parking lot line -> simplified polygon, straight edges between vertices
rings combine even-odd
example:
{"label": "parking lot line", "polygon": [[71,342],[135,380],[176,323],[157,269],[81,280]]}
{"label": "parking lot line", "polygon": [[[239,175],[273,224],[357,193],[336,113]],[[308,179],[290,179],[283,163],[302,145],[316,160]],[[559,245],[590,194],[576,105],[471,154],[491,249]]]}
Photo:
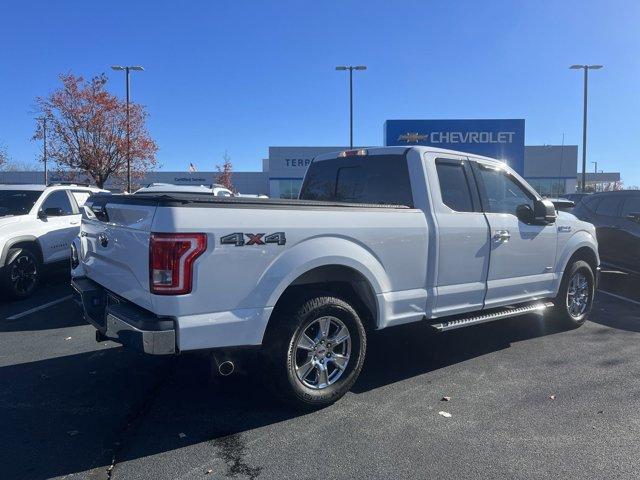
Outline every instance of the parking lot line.
{"label": "parking lot line", "polygon": [[52,301],[42,305],[17,314],[6,318],[6,320],[16,320],[23,317],[57,304],[61,303],[70,299],[73,298],[73,295],[69,295],[54,301]]}
{"label": "parking lot line", "polygon": [[636,305],[640,306],[640,302],[626,297],[609,292],[602,290],[599,289],[598,292],[614,297],[618,299],[626,301]]}

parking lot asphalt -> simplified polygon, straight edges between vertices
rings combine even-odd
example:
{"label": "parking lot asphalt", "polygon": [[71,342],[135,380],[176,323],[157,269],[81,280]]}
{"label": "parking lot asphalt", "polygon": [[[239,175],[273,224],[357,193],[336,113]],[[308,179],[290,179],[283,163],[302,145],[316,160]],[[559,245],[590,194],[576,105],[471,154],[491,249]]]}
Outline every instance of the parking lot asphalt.
{"label": "parking lot asphalt", "polygon": [[603,281],[590,320],[581,329],[565,330],[537,314],[436,335],[425,325],[402,326],[372,334],[364,371],[350,393],[336,404],[318,412],[302,414],[283,407],[266,396],[256,375],[239,375],[218,383],[207,381],[203,359],[187,355],[175,358],[149,357],[129,351],[113,343],[95,343],[93,328],[84,323],[74,303],[68,299],[39,310],[32,310],[70,295],[67,279],[54,277],[31,300],[0,305],[0,479],[84,478],[152,479],[371,478],[507,479],[522,478],[637,478],[640,470],[640,305],[617,297],[640,301],[640,282],[632,276],[611,272],[603,274]]}

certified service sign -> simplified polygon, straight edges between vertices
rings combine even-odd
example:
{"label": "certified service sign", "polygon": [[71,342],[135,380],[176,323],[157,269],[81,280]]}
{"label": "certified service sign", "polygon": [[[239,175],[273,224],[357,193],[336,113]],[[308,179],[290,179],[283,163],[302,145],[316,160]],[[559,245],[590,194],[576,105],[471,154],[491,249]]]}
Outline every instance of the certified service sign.
{"label": "certified service sign", "polygon": [[478,154],[504,161],[522,175],[524,171],[524,127],[525,123],[523,119],[480,119],[478,120],[386,120],[384,127],[384,142],[385,146],[398,145],[417,145],[430,146]]}

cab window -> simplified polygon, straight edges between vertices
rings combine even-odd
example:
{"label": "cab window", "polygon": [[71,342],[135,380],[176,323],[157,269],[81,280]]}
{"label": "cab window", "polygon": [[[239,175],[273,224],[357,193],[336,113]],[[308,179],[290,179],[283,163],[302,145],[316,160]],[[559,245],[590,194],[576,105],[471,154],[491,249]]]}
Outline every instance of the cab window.
{"label": "cab window", "polygon": [[402,154],[388,154],[386,155],[371,155],[340,157],[318,161],[314,160],[309,167],[302,186],[299,198],[306,200],[376,204],[401,205],[413,207],[413,200],[406,156]]}

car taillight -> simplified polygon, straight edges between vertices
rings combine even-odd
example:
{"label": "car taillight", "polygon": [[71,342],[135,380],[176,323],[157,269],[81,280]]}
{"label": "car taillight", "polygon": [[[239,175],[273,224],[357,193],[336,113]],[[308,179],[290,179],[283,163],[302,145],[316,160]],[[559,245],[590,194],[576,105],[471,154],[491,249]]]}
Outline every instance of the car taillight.
{"label": "car taillight", "polygon": [[192,289],[193,263],[207,249],[207,235],[203,233],[152,233],[150,238],[149,257],[150,291],[155,294],[162,295],[177,295],[190,293]]}

